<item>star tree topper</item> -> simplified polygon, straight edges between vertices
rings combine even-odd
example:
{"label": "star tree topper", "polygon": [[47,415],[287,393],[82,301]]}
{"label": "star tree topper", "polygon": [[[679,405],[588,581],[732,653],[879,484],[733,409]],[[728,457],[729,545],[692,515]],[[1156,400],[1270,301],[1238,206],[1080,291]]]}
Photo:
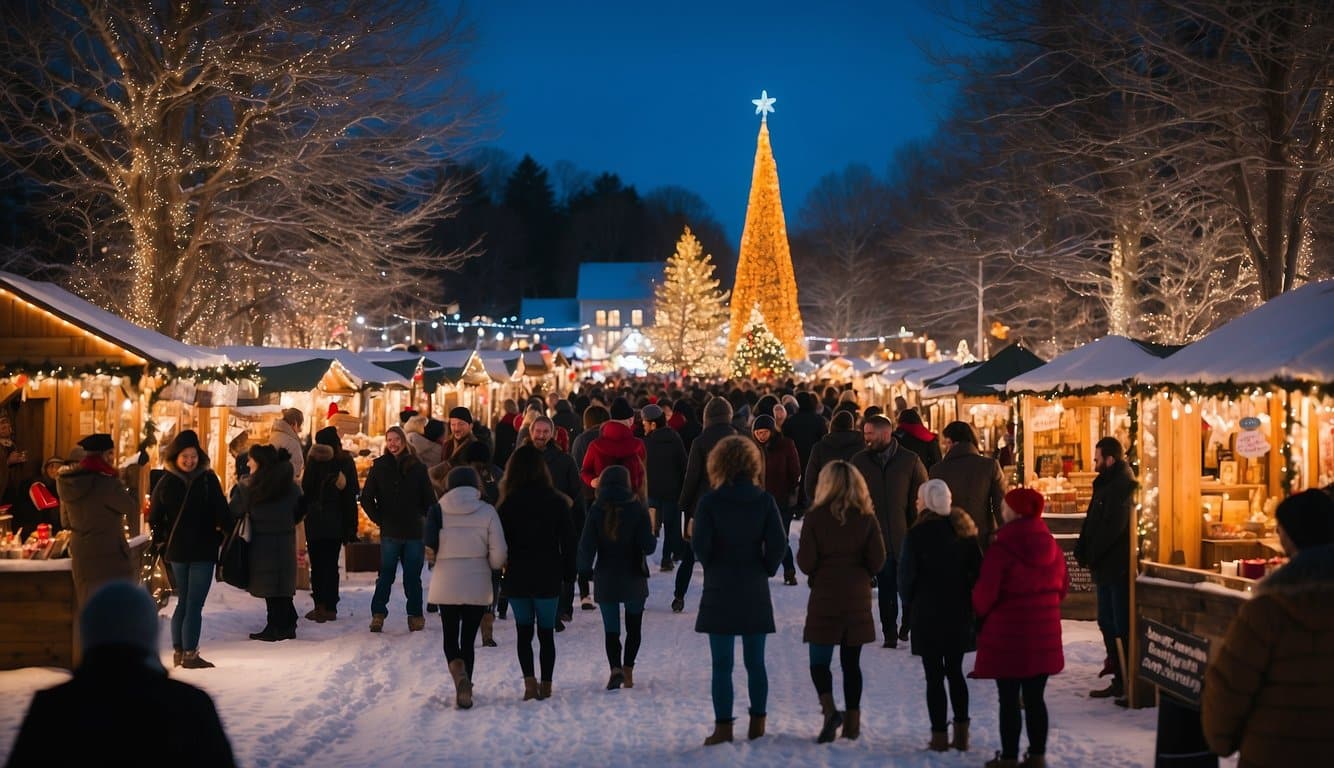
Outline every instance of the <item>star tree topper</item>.
{"label": "star tree topper", "polygon": [[775,111],[773,105],[777,99],[767,95],[767,90],[762,90],[762,94],[760,98],[751,100],[756,107],[755,113],[762,115],[762,122],[767,122],[767,114]]}

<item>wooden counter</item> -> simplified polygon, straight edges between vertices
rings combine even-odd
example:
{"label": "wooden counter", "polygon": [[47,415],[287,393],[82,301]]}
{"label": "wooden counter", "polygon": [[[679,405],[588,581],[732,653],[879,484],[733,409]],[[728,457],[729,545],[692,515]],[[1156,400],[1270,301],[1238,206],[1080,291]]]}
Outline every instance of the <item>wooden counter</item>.
{"label": "wooden counter", "polygon": [[14,669],[33,666],[73,668],[76,654],[76,601],[70,559],[44,560],[0,560],[0,605],[4,606],[0,616],[0,669]]}

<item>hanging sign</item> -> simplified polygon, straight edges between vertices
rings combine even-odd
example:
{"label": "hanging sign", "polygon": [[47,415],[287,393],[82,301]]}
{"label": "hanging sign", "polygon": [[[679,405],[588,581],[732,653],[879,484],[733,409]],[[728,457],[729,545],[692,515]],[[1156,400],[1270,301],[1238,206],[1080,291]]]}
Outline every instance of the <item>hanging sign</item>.
{"label": "hanging sign", "polygon": [[[1243,430],[1237,434],[1235,452],[1240,456],[1250,459],[1259,458],[1267,454],[1270,449],[1269,439],[1258,429],[1260,420],[1252,418],[1242,419]],[[1249,426],[1247,422],[1253,422],[1255,426]]]}
{"label": "hanging sign", "polygon": [[1052,431],[1060,429],[1061,423],[1061,412],[1054,405],[1036,409],[1027,425],[1029,432],[1037,432]]}

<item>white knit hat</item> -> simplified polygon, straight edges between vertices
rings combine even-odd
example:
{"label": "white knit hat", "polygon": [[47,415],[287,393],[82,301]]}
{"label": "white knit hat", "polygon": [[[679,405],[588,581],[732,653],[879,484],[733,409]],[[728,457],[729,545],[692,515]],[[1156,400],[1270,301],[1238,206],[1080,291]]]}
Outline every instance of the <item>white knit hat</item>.
{"label": "white knit hat", "polygon": [[941,479],[932,479],[919,486],[918,496],[925,508],[941,516],[949,516],[951,511],[952,495],[948,485]]}

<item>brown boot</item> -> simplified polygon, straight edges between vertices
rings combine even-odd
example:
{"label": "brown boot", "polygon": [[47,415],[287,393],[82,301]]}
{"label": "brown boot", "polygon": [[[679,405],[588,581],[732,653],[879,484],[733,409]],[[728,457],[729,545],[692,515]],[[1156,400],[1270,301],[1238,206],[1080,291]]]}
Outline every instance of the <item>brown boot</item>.
{"label": "brown boot", "polygon": [[748,735],[748,740],[755,740],[765,735],[766,715],[751,715],[749,720]]}
{"label": "brown boot", "polygon": [[552,694],[552,681],[542,681],[538,683],[538,688],[537,699],[542,700],[549,699]]}
{"label": "brown boot", "polygon": [[1045,754],[1041,754],[1035,755],[1026,753],[1025,757],[1019,764],[1021,768],[1045,768]]}
{"label": "brown boot", "polygon": [[180,647],[173,648],[173,667],[180,667],[182,664],[184,651]]}
{"label": "brown boot", "polygon": [[860,734],[860,709],[848,709],[844,714],[844,723],[842,731],[843,738],[854,740],[858,738]]}
{"label": "brown boot", "polygon": [[200,656],[197,650],[192,651],[183,651],[182,656],[181,667],[188,669],[196,669],[215,668],[214,664],[206,660]]}
{"label": "brown boot", "polygon": [[539,699],[538,688],[538,684],[536,678],[532,677],[523,677],[524,687],[523,701]]}
{"label": "brown boot", "polygon": [[323,605],[316,604],[312,610],[305,614],[304,618],[317,623],[323,623],[327,621],[326,611]]}
{"label": "brown boot", "polygon": [[423,616],[408,616],[407,620],[410,633],[411,632],[420,631],[424,630],[425,624],[425,620]]}
{"label": "brown boot", "polygon": [[448,666],[456,688],[456,706],[461,709],[469,709],[473,706],[472,693],[472,686],[467,674],[463,660],[457,659],[450,662]]}
{"label": "brown boot", "polygon": [[634,688],[633,666],[622,666],[623,680],[622,687],[627,689]]}
{"label": "brown boot", "polygon": [[842,714],[836,710],[832,693],[826,693],[819,696],[823,717],[822,726],[817,738],[817,743],[828,743],[834,741],[838,734],[838,730],[843,724]]}
{"label": "brown boot", "polygon": [[932,751],[941,752],[947,752],[950,748],[949,737],[947,732],[943,731],[932,731],[928,749]]}
{"label": "brown boot", "polygon": [[953,736],[950,745],[953,749],[966,752],[969,748],[969,720],[955,720],[953,723]]}
{"label": "brown boot", "polygon": [[373,614],[369,627],[369,631],[373,633],[378,633],[382,632],[384,622],[387,617],[385,614]]}
{"label": "brown boot", "polygon": [[482,617],[480,626],[481,630],[482,644],[485,647],[497,647],[498,643],[494,640],[493,633],[493,628],[495,620],[495,615],[491,613],[485,613]]}
{"label": "brown boot", "polygon": [[713,733],[706,737],[704,742],[704,746],[711,746],[733,741],[733,722],[729,721],[727,722],[716,722]]}

